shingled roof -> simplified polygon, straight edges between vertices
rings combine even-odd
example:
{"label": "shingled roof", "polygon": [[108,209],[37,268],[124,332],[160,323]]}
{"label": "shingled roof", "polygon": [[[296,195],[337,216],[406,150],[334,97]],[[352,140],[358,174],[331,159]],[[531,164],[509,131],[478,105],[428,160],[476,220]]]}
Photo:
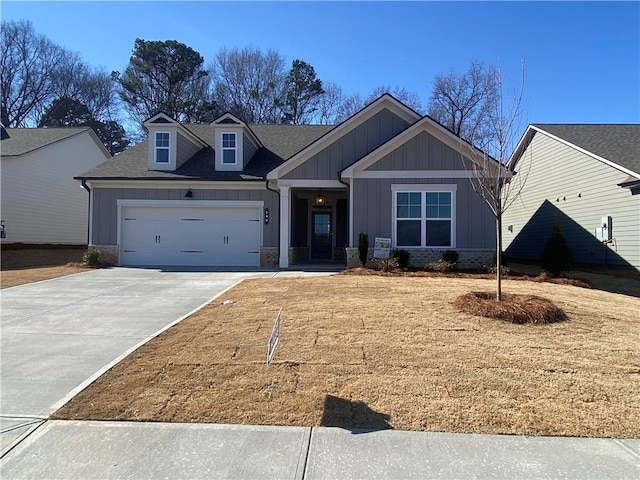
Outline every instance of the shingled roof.
{"label": "shingled roof", "polygon": [[209,145],[202,149],[175,171],[152,171],[148,169],[148,139],[77,177],[83,180],[129,180],[133,179],[182,180],[257,180],[264,179],[267,173],[336,127],[323,125],[250,125],[248,126],[265,147],[259,149],[241,172],[227,171],[215,171],[214,166],[215,127],[211,125],[195,124],[182,124],[185,128]]}
{"label": "shingled roof", "polygon": [[0,144],[0,155],[4,157],[19,156],[54,143],[84,132],[91,129],[87,127],[80,127],[76,128],[70,127],[64,128],[6,128],[7,137],[3,135]]}
{"label": "shingled roof", "polygon": [[635,173],[640,177],[640,124],[532,124],[533,127],[537,128],[620,166]]}

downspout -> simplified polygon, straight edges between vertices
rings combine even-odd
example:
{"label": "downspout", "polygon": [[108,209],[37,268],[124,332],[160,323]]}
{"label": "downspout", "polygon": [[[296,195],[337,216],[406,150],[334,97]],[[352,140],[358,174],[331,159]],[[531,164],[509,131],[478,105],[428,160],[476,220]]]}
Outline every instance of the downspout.
{"label": "downspout", "polygon": [[88,210],[87,235],[87,247],[89,247],[90,238],[91,220],[91,190],[89,186],[87,185],[86,180],[82,179],[81,182],[82,187],[88,192],[88,207],[87,212]]}

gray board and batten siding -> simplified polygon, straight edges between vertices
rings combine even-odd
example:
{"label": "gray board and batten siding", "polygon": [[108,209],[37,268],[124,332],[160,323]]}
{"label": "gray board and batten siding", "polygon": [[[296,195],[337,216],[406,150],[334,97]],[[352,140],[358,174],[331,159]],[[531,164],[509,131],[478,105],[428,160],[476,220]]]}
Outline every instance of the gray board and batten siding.
{"label": "gray board and batten siding", "polygon": [[176,155],[176,169],[183,165],[187,161],[195,155],[201,148],[200,146],[196,145],[187,139],[179,132],[177,132]]}
{"label": "gray board and batten siding", "polygon": [[354,179],[352,194],[354,204],[358,206],[358,214],[353,217],[353,230],[357,238],[358,232],[366,232],[370,238],[377,236],[388,238],[392,238],[393,206],[392,185],[404,184],[409,185],[456,185],[456,209],[455,214],[456,242],[455,249],[495,249],[496,236],[495,227],[495,218],[488,207],[478,196],[468,179],[431,179],[396,178],[392,179]]}
{"label": "gray board and batten siding", "polygon": [[[519,175],[527,176],[524,188],[518,199],[508,208],[503,217],[503,238],[505,251],[513,258],[539,260],[544,246],[550,236],[554,218],[558,219],[573,256],[574,262],[591,264],[640,267],[640,195],[632,195],[629,189],[618,186],[629,175],[603,162],[552,138],[541,132],[537,132],[515,166]],[[606,248],[595,236],[595,231],[604,215],[611,215],[613,219],[613,243]]]}
{"label": "gray board and batten siding", "polygon": [[139,188],[93,188],[92,193],[92,245],[117,245],[118,211],[117,201],[122,199],[133,200],[177,200],[184,201],[184,206],[188,207],[193,200],[242,201],[264,201],[264,207],[270,210],[270,223],[263,225],[263,232],[262,247],[278,247],[278,193],[264,189],[264,183],[260,182],[261,189],[257,184],[255,190],[241,189],[200,189],[196,187],[192,188],[193,196],[189,201],[184,199],[185,189]]}
{"label": "gray board and batten siding", "polygon": [[340,171],[358,160],[409,127],[409,123],[385,108],[371,118],[347,133],[327,147],[282,177],[285,179],[334,180],[338,178]]}
{"label": "gray board and batten siding", "polygon": [[258,149],[258,148],[250,139],[244,132],[243,135],[243,169],[247,165],[254,155]]}

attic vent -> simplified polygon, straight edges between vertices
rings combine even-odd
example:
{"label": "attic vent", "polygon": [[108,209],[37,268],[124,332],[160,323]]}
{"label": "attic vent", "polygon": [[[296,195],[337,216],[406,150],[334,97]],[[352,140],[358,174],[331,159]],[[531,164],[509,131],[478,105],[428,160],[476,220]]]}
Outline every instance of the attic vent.
{"label": "attic vent", "polygon": [[240,123],[231,118],[224,118],[226,119],[223,119],[219,122],[216,123],[220,124],[238,124]]}

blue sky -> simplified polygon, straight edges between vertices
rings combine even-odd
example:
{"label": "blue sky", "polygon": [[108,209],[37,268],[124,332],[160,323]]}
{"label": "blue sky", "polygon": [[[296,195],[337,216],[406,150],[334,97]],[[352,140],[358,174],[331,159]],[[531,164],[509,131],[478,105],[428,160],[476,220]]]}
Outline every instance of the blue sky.
{"label": "blue sky", "polygon": [[526,61],[524,128],[527,123],[640,123],[640,2],[218,2],[210,1],[188,2],[89,2],[19,2],[2,0],[1,13],[2,20],[27,19],[32,21],[37,31],[56,43],[78,52],[90,64],[112,70],[124,70],[136,37],[151,40],[177,40],[197,50],[209,64],[221,47],[238,48],[249,46],[277,50],[289,63],[297,58],[310,62],[322,80],[337,82],[347,94],[358,93],[366,97],[378,85],[398,85],[419,94],[426,107],[436,73],[464,72],[473,58],[502,67],[505,75],[505,87],[511,91],[519,85],[521,62]]}

